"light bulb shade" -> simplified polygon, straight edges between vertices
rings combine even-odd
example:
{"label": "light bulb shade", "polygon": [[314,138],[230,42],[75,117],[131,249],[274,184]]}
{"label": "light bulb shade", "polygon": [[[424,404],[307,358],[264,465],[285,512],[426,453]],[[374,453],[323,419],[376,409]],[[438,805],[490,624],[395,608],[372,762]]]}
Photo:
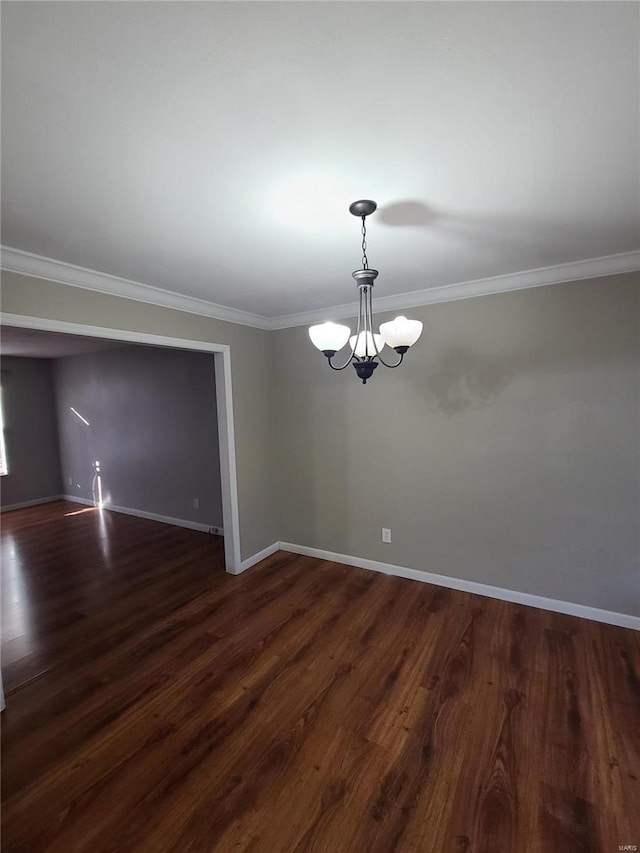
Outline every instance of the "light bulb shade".
{"label": "light bulb shade", "polygon": [[418,340],[422,332],[423,326],[423,322],[416,320],[410,320],[403,316],[399,316],[393,320],[380,325],[380,335],[388,346],[392,348],[403,347],[410,347]]}
{"label": "light bulb shade", "polygon": [[351,329],[347,326],[330,322],[325,323],[313,326],[309,328],[309,335],[312,342],[317,349],[324,352],[328,351],[332,352],[336,352],[342,348],[348,341]]}
{"label": "light bulb shade", "polygon": [[[366,356],[376,356],[376,350],[374,347],[374,337],[371,332],[361,331],[358,336],[357,346],[356,343],[356,335],[349,337],[349,343],[352,349],[355,344],[355,355],[361,358]],[[381,335],[375,333],[375,342],[378,352],[381,352],[384,346],[384,341]]]}

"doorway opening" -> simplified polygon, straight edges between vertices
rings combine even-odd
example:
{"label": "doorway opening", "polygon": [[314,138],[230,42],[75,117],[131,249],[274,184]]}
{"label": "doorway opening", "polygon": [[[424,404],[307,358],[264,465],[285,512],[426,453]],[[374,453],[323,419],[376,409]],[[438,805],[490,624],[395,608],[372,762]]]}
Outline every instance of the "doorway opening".
{"label": "doorway opening", "polygon": [[[61,336],[74,336],[87,339],[100,339],[105,342],[105,347],[125,347],[131,344],[168,350],[210,354],[213,358],[215,391],[217,435],[222,523],[209,525],[212,532],[219,532],[219,526],[224,532],[224,554],[226,571],[231,574],[239,574],[241,566],[234,429],[230,347],[226,345],[102,327],[16,315],[4,314],[2,320],[3,326],[17,329],[38,331]],[[105,464],[103,458],[91,458],[91,502],[96,506],[109,506],[105,494]],[[90,427],[89,418],[70,404],[70,417],[88,432]],[[199,510],[200,496],[194,496],[192,509]]]}

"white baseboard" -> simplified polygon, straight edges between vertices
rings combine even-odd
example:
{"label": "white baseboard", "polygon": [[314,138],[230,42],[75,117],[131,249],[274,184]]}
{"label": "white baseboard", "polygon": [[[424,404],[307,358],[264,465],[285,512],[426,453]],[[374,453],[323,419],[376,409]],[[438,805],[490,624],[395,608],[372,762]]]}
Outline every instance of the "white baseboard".
{"label": "white baseboard", "polygon": [[608,611],[576,603],[552,599],[528,593],[507,589],[472,581],[445,576],[371,560],[289,543],[280,542],[281,550],[361,568],[493,598],[628,628],[640,630],[640,618],[632,615]]}
{"label": "white baseboard", "polygon": [[[104,503],[103,509],[169,524],[172,525],[223,536],[223,528],[192,521],[175,518],[135,509]],[[88,506],[95,506],[94,501],[89,500],[75,496],[63,495],[62,499]]]}
{"label": "white baseboard", "polygon": [[52,502],[63,500],[65,496],[61,495],[56,495],[19,503],[4,506],[0,507],[0,512],[5,512]]}
{"label": "white baseboard", "polygon": [[281,542],[276,542],[242,561],[239,571],[238,571],[233,574],[239,574],[245,571],[273,554],[281,549]]}
{"label": "white baseboard", "polygon": [[[601,609],[577,603],[553,599],[533,594],[498,587],[473,581],[440,575],[368,559],[285,542],[276,542],[242,561],[238,575],[280,550],[321,559],[426,583],[506,601],[623,627],[640,630],[640,617]],[[215,532],[223,536],[223,530],[203,524],[105,503],[104,509],[205,532]],[[58,495],[2,507],[1,512],[62,500],[66,500],[93,507],[94,501],[67,495]]]}

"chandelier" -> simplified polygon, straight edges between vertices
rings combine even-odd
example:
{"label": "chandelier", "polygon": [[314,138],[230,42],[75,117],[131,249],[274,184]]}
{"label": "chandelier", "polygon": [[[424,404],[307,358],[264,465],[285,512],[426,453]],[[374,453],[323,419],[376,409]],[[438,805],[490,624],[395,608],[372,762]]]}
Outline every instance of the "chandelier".
{"label": "chandelier", "polygon": [[[366,217],[376,211],[377,203],[370,200],[360,200],[350,204],[349,211],[362,220],[362,268],[351,273],[359,290],[359,309],[355,336],[351,336],[350,326],[329,322],[309,327],[309,334],[312,342],[326,357],[329,365],[333,370],[340,371],[352,364],[359,378],[365,384],[380,363],[389,368],[396,368],[402,363],[405,353],[420,337],[423,325],[421,321],[411,320],[401,316],[380,325],[379,333],[373,333],[372,295],[374,282],[379,272],[369,268],[366,250]],[[337,352],[348,343],[351,350],[344,364],[336,365],[333,360]],[[386,344],[400,356],[395,363],[389,363],[380,355]]]}

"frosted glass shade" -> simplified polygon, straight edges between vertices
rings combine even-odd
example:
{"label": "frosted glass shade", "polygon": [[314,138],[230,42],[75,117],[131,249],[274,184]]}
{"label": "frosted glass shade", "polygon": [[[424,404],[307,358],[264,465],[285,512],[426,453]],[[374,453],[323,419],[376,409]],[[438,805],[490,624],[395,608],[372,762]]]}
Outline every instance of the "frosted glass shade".
{"label": "frosted glass shade", "polygon": [[[358,336],[358,341],[355,347],[355,355],[361,358],[366,355],[373,356],[377,355],[374,346],[374,337],[371,332],[367,332],[361,331]],[[375,343],[379,353],[384,346],[384,341],[381,335],[375,333]],[[352,349],[356,341],[356,335],[349,337],[349,343]]]}
{"label": "frosted glass shade", "polygon": [[399,316],[393,320],[380,325],[380,335],[388,346],[392,348],[401,347],[410,347],[418,340],[422,332],[423,326],[423,322],[416,320],[410,320],[403,316]]}
{"label": "frosted glass shade", "polygon": [[309,328],[309,335],[312,342],[318,350],[336,352],[342,348],[347,342],[351,331],[348,326],[326,321],[325,323],[313,326]]}

